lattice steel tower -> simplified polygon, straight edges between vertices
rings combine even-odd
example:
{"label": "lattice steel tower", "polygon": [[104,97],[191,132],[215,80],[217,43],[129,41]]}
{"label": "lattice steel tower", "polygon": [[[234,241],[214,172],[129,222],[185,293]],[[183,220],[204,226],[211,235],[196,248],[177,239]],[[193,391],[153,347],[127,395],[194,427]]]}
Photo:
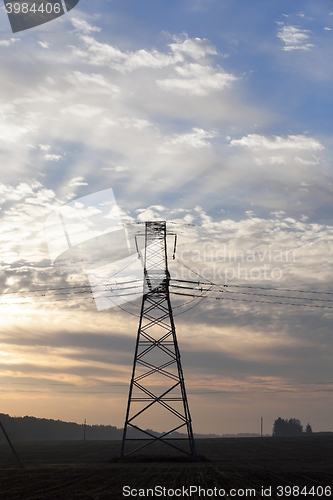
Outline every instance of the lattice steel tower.
{"label": "lattice steel tower", "polygon": [[[197,458],[189,408],[173,316],[169,293],[169,284],[170,276],[167,263],[166,221],[145,222],[144,269],[144,287],[140,318],[134,357],[132,376],[130,384],[128,402],[124,428],[121,452],[121,459],[155,442],[162,442],[175,449]],[[161,436],[157,437],[148,430],[144,430],[141,426],[146,425],[143,418],[150,414],[148,422],[151,427],[159,423],[171,430],[163,431]],[[178,446],[180,440],[175,441],[171,434],[177,430],[186,431],[188,437],[181,440],[186,442],[186,448]],[[126,453],[126,442],[131,441],[138,441],[143,439],[144,443]],[[134,430],[140,437],[134,436]]]}

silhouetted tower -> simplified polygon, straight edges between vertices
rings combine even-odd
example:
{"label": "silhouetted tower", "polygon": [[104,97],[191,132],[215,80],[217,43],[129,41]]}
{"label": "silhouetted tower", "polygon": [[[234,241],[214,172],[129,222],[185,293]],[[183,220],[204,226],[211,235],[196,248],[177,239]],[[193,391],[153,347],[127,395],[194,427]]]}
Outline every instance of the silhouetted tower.
{"label": "silhouetted tower", "polygon": [[[162,442],[173,448],[196,458],[196,451],[179,350],[169,293],[169,284],[170,276],[167,263],[166,221],[145,222],[144,269],[144,285],[140,319],[135,350],[123,436],[121,452],[121,459],[155,442]],[[148,424],[152,429],[157,423],[170,430],[163,431],[162,436],[158,437],[148,430],[142,428]],[[140,439],[142,444],[126,453],[126,441],[139,441]],[[176,441],[171,437],[174,431],[186,432],[187,437]],[[186,441],[186,448],[178,446],[179,441]]]}

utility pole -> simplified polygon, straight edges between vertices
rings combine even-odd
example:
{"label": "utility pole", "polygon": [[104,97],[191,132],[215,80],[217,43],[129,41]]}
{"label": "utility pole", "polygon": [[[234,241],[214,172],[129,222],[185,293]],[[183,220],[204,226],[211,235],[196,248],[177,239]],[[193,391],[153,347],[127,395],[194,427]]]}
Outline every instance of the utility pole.
{"label": "utility pole", "polygon": [[[145,222],[144,268],[144,288],[134,358],[121,450],[121,460],[155,442],[163,443],[172,448],[197,458],[190,413],[186,392],[172,309],[169,292],[169,284],[170,276],[167,263],[166,222],[162,221]],[[159,419],[169,430],[165,431],[158,437],[147,429],[147,424],[152,428]],[[140,446],[128,452],[125,450],[127,441],[141,441]],[[177,431],[186,432],[187,438],[173,438],[171,434]],[[177,445],[179,441],[187,441],[186,449]],[[142,420],[146,416],[150,415],[149,420]]]}
{"label": "utility pole", "polygon": [[8,435],[2,423],[0,421],[0,428],[1,428],[8,443],[18,463],[21,469],[23,466],[17,453],[14,448]]}
{"label": "utility pole", "polygon": [[84,437],[83,438],[85,442],[86,438],[86,418],[84,421],[83,429],[84,433]]}
{"label": "utility pole", "polygon": [[261,431],[260,434],[262,438],[263,436],[263,417],[261,417]]}

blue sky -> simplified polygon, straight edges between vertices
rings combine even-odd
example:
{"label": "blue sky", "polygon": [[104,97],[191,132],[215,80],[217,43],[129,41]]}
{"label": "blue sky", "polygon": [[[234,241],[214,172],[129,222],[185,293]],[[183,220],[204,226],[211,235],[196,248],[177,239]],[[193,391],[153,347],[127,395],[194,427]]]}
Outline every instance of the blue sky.
{"label": "blue sky", "polygon": [[[60,274],[51,266],[44,231],[44,221],[56,206],[111,187],[126,223],[161,218],[179,223],[179,256],[183,250],[190,266],[214,278],[214,271],[220,281],[235,272],[234,283],[244,284],[245,272],[237,277],[238,264],[247,268],[247,285],[330,292],[332,271],[332,64],[333,2],[193,1],[82,1],[69,13],[43,26],[12,35],[4,8],[0,10],[0,109],[1,285],[4,292],[30,290],[42,286],[87,282],[86,275]],[[312,424],[314,430],[330,430],[332,343],[330,310],[206,300],[177,320],[195,432],[257,432],[262,414],[270,432],[273,419],[295,417]],[[100,312],[86,301],[74,303],[50,302],[8,303],[2,303],[2,411],[18,415],[31,415],[122,426],[137,320],[116,309]],[[249,272],[264,263],[272,270],[279,269],[269,280],[251,278]],[[295,259],[274,260],[267,250],[294,253]],[[217,256],[225,248],[239,259],[220,263]],[[107,383],[119,388],[110,394],[103,389]],[[218,387],[214,394],[201,394],[211,386]],[[241,408],[245,422],[235,422]],[[252,251],[254,263],[245,259]],[[203,257],[210,250],[214,260]],[[183,271],[173,266],[174,275]],[[207,408],[212,418],[207,423]]]}

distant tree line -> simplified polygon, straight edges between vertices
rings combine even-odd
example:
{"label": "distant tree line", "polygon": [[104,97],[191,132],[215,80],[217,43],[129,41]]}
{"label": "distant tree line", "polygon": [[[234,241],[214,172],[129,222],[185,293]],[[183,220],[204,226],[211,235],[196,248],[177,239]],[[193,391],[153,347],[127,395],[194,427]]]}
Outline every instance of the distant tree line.
{"label": "distant tree line", "polygon": [[283,419],[280,417],[275,420],[273,427],[273,436],[292,436],[309,435],[313,434],[312,428],[310,424],[308,423],[304,431],[303,426],[299,419],[291,418],[288,420]]}
{"label": "distant tree line", "polygon": [[[85,435],[86,440],[121,440],[123,435],[123,430],[111,425],[85,425],[85,433],[84,430],[84,424],[80,424],[49,419],[38,418],[30,416],[20,417],[12,417],[6,414],[0,413],[0,420],[4,427],[9,437],[13,442],[24,441],[56,441],[83,440]],[[132,438],[146,438],[147,435],[135,429],[128,429],[127,437]],[[175,432],[169,435],[176,438],[186,437],[184,433]],[[154,436],[161,436],[161,433],[155,431],[150,429],[146,429]],[[211,435],[195,435],[195,437],[221,437],[212,433]],[[5,437],[0,428],[0,443],[5,441]]]}
{"label": "distant tree line", "polygon": [[[12,417],[6,414],[0,414],[0,419],[7,433],[12,441],[36,441],[79,440],[83,440],[84,435],[83,424],[79,424],[70,422],[65,422],[58,420],[42,419],[29,416],[21,417]],[[86,425],[86,440],[116,440],[122,438],[122,429],[108,425]],[[4,442],[5,438],[0,429],[0,442]]]}

